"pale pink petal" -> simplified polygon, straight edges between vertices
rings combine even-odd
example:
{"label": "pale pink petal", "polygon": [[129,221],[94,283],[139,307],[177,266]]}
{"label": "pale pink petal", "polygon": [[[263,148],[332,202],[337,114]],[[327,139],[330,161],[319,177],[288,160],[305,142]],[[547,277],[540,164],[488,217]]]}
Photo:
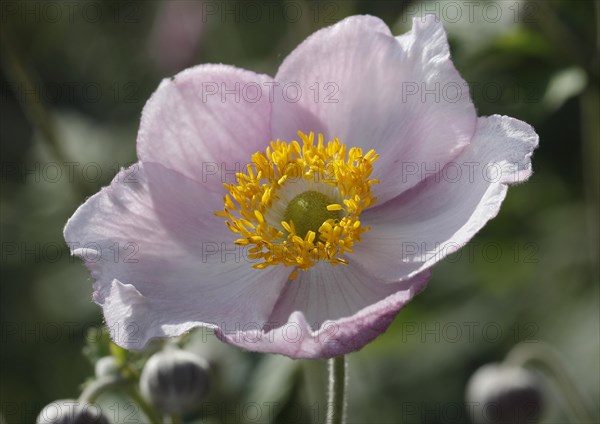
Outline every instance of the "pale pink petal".
{"label": "pale pink petal", "polygon": [[[147,273],[138,276],[135,282],[125,284],[115,279],[112,283],[103,305],[104,317],[113,339],[119,345],[128,349],[141,349],[153,338],[178,336],[196,327],[219,329],[219,331],[252,329],[265,322],[289,273],[284,267],[273,267],[263,270],[252,269],[248,263],[237,263],[233,261],[228,261],[217,266],[197,266],[197,270],[178,269],[174,262],[148,264]],[[168,280],[153,276],[150,272],[166,267],[178,275]],[[143,291],[151,285],[155,286],[155,290]],[[142,284],[140,279],[146,279]]]}
{"label": "pale pink petal", "polygon": [[496,216],[505,197],[508,185],[523,182],[531,175],[531,156],[538,143],[538,137],[533,128],[524,122],[505,116],[479,117],[477,131],[469,147],[452,162],[448,163],[439,174],[431,176],[414,188],[382,206],[365,211],[361,216],[363,224],[370,226],[371,230],[365,233],[362,241],[355,246],[352,259],[360,262],[371,275],[390,280],[409,278],[427,268],[463,246],[491,219]]}
{"label": "pale pink petal", "polygon": [[157,164],[137,163],[135,171],[125,170],[118,174],[110,186],[93,196],[79,208],[66,225],[65,238],[73,253],[84,259],[95,280],[94,300],[103,306],[107,323],[136,328],[137,340],[116,339],[123,347],[140,348],[152,337],[181,334],[192,326],[203,325],[220,325],[232,327],[247,322],[266,321],[291,270],[280,267],[273,267],[260,271],[252,268],[246,251],[234,245],[232,235],[221,218],[214,216],[214,207],[223,208],[216,195],[207,191],[204,185]]}
{"label": "pale pink petal", "polygon": [[[464,245],[490,219],[496,215],[510,185],[526,180],[531,174],[531,156],[538,143],[538,136],[528,124],[501,115],[477,119],[467,85],[452,64],[445,29],[435,17],[414,18],[412,31],[396,38],[379,18],[357,15],[309,36],[282,64],[275,79],[225,65],[200,65],[163,81],[144,107],[137,142],[139,163],[119,173],[110,186],[85,201],[65,226],[65,238],[74,254],[82,257],[95,279],[94,300],[103,307],[105,319],[115,342],[127,348],[142,348],[152,337],[177,336],[197,326],[212,328],[221,340],[254,351],[279,353],[295,358],[325,358],[356,351],[385,331],[403,306],[425,287],[433,264]],[[372,177],[381,181],[373,187],[379,203],[361,215],[362,224],[371,228],[348,256],[349,265],[332,266],[321,262],[288,281],[292,269],[279,265],[256,270],[246,248],[234,245],[235,236],[214,212],[223,209],[223,182],[233,183],[256,151],[263,151],[272,139],[296,140],[298,131],[323,133],[327,139],[338,137],[343,143],[380,153]]]}
{"label": "pale pink petal", "polygon": [[271,77],[224,65],[201,65],[183,71],[171,79],[165,79],[148,101],[143,110],[137,142],[138,157],[143,162],[157,162],[203,184],[209,184],[213,190],[222,191],[222,182],[235,183],[235,172],[240,172],[250,160],[253,153],[264,150],[271,140],[270,131],[271,103],[267,92]]}
{"label": "pale pink petal", "polygon": [[212,212],[218,208],[222,208],[222,202],[217,195],[207,191],[205,186],[178,173],[156,164],[137,163],[115,176],[110,186],[104,188],[85,202],[67,222],[64,232],[65,239],[73,252],[83,258],[96,281],[94,299],[101,304],[114,277],[125,281],[145,270],[147,258],[161,258],[166,254],[183,259],[195,259],[197,254],[202,252],[202,243],[224,240],[227,229]]}
{"label": "pale pink petal", "polygon": [[[275,78],[281,91],[274,99],[273,116],[273,137],[288,138],[294,137],[296,131],[324,131],[327,137],[338,137],[342,143],[368,150],[375,149],[381,156],[374,169],[373,177],[382,180],[374,189],[381,204],[413,186],[422,179],[422,175],[406,172],[406,164],[423,164],[430,169],[446,163],[456,156],[469,142],[475,130],[477,119],[466,82],[459,75],[450,58],[446,34],[442,25],[434,16],[413,20],[412,31],[397,38],[392,36],[387,26],[378,18],[367,16],[354,16],[319,31],[309,37],[284,60]],[[322,128],[312,128],[311,119],[299,119],[295,111],[300,107],[305,108],[307,116],[316,116]],[[296,102],[294,91],[296,86],[301,88],[301,95]]]}
{"label": "pale pink petal", "polygon": [[305,272],[301,272],[296,280],[290,281],[285,286],[270,318],[264,325],[239,331],[226,331],[217,328],[217,336],[225,341],[253,351],[280,353],[295,358],[327,358],[352,352],[358,350],[385,331],[403,306],[424,288],[430,276],[429,271],[401,283],[388,283],[368,276],[361,268],[354,265],[332,267],[327,264],[319,264]]}

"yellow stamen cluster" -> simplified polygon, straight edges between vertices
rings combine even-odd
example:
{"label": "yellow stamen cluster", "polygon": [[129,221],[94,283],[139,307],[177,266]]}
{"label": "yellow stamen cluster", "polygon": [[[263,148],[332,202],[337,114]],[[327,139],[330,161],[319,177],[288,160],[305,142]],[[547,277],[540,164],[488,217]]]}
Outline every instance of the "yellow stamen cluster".
{"label": "yellow stamen cluster", "polygon": [[[371,186],[379,181],[369,178],[378,156],[373,149],[363,155],[362,149],[354,147],[349,149],[337,139],[324,143],[323,136],[319,134],[315,145],[315,135],[298,132],[302,145],[297,140],[289,143],[278,140],[271,143],[264,153],[258,152],[252,155],[252,163],[246,166],[246,172],[236,173],[237,184],[223,184],[229,193],[224,198],[224,210],[215,213],[225,218],[227,227],[239,236],[235,243],[241,246],[249,246],[248,251],[249,258],[258,262],[253,267],[260,269],[273,265],[293,266],[305,270],[323,260],[335,265],[348,263],[340,256],[352,251],[353,245],[361,240],[361,234],[370,228],[361,225],[359,218],[362,211],[375,203],[377,199],[371,195]],[[297,233],[293,220],[286,221],[278,210],[285,210],[283,203],[290,201],[290,193],[299,187],[321,190],[332,194],[328,197],[337,200],[326,206],[328,211],[339,211],[339,219],[326,219],[318,229],[318,234],[310,230],[302,237]],[[289,278],[293,278],[298,274],[294,271]]]}

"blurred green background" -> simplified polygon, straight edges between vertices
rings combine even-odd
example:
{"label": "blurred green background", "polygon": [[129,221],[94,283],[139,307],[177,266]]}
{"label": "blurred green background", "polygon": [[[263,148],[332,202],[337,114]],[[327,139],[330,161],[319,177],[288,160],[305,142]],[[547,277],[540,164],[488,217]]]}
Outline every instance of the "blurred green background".
{"label": "blurred green background", "polygon": [[[412,17],[434,12],[445,22],[456,67],[470,84],[478,115],[505,114],[530,122],[540,135],[540,146],[533,158],[534,174],[528,183],[510,189],[500,213],[464,249],[436,265],[429,287],[401,312],[388,332],[356,354],[350,354],[349,423],[468,423],[463,393],[470,375],[484,363],[501,360],[518,341],[546,342],[562,353],[575,380],[585,392],[598,417],[600,393],[600,353],[598,243],[599,144],[598,3],[593,1],[296,1],[283,2],[157,1],[1,1],[2,73],[0,79],[1,189],[0,412],[8,424],[33,422],[42,406],[58,398],[76,398],[85,379],[93,374],[93,365],[81,351],[86,344],[97,342],[102,321],[100,308],[91,302],[91,278],[79,259],[71,259],[62,237],[63,226],[76,207],[110,181],[119,168],[135,162],[135,139],[142,107],[161,79],[198,63],[225,63],[274,75],[283,58],[310,33],[352,14],[371,14],[382,18],[397,35],[410,29]],[[275,422],[322,422],[325,409],[325,361],[292,361],[282,357],[247,353],[217,342],[203,331],[189,337],[189,347],[211,360],[215,381],[205,413],[208,422],[269,422],[269,402],[277,402]],[[551,381],[544,380],[551,400],[543,422],[560,423],[571,421],[568,407]],[[104,397],[112,422],[137,422],[121,407],[110,403],[117,395]]]}

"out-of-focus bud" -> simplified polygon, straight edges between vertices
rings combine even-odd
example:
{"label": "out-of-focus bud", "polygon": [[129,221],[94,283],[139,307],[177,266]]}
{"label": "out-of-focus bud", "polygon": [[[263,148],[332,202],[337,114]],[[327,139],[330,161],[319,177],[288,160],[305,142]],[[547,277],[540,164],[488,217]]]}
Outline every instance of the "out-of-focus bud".
{"label": "out-of-focus bud", "polygon": [[205,360],[190,352],[173,348],[169,348],[155,354],[147,361],[140,378],[140,388],[142,395],[162,413],[181,415],[192,411],[206,395],[209,389],[209,377],[208,364]]}
{"label": "out-of-focus bud", "polygon": [[106,356],[101,358],[96,362],[95,367],[95,375],[98,379],[103,377],[112,376],[118,375],[119,370],[118,369],[115,358],[111,356]]}
{"label": "out-of-focus bud", "polygon": [[543,391],[540,383],[534,374],[524,368],[514,366],[498,364],[489,364],[483,366],[472,375],[467,387],[466,394],[467,408],[474,424],[534,424],[539,422],[543,411],[544,401]]}
{"label": "out-of-focus bud", "polygon": [[205,0],[179,0],[163,2],[159,5],[154,23],[147,44],[150,56],[160,71],[166,73],[174,73],[184,68],[194,62],[194,56],[199,49],[207,24],[208,18],[207,13],[208,9]]}
{"label": "out-of-focus bud", "polygon": [[55,401],[45,406],[37,417],[36,424],[109,424],[109,422],[103,414],[98,406],[72,399],[64,399]]}

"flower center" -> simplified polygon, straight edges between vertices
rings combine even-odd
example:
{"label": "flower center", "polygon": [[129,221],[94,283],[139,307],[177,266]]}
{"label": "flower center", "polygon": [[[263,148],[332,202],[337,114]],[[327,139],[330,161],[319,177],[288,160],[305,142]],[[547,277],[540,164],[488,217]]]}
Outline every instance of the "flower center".
{"label": "flower center", "polygon": [[[265,152],[258,152],[252,155],[252,163],[247,165],[245,172],[236,173],[236,184],[223,184],[228,193],[224,198],[224,209],[214,213],[224,218],[227,226],[238,237],[234,242],[240,246],[248,246],[248,257],[258,262],[252,266],[259,269],[280,264],[306,270],[320,261],[328,261],[331,265],[348,264],[342,256],[352,252],[353,245],[361,240],[361,234],[370,229],[361,224],[359,218],[362,211],[375,203],[377,199],[371,195],[371,186],[379,181],[369,178],[378,156],[373,149],[363,155],[362,149],[354,147],[349,149],[337,139],[325,144],[322,135],[318,134],[316,145],[314,133],[306,134],[298,132],[302,145],[297,140],[289,143],[278,140],[270,143]],[[298,274],[293,271],[290,280]]]}
{"label": "flower center", "polygon": [[327,206],[334,203],[325,194],[313,190],[309,190],[298,195],[289,202],[285,211],[284,217],[286,222],[293,222],[297,233],[300,237],[304,238],[310,230],[317,234],[321,225],[330,219],[339,221],[341,215],[340,210],[328,210]]}

